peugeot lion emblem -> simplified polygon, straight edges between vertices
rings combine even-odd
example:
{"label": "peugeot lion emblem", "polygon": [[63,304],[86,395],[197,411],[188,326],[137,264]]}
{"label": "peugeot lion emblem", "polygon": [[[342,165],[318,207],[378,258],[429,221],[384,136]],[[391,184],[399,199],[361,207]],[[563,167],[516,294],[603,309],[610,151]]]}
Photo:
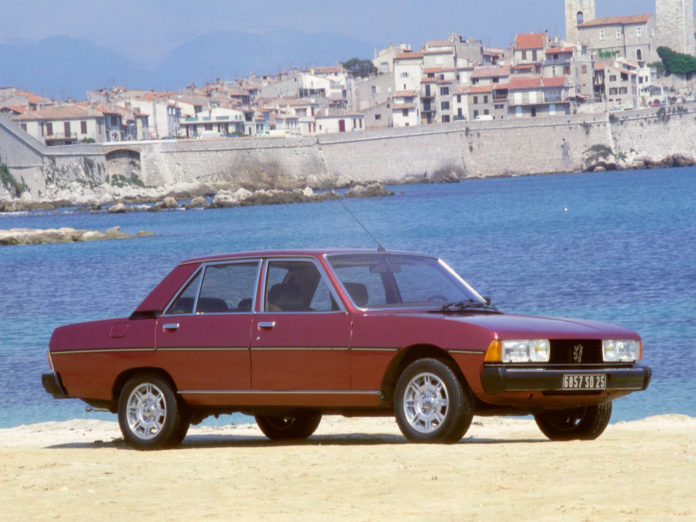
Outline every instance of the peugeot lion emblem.
{"label": "peugeot lion emblem", "polygon": [[573,347],[573,361],[576,363],[581,363],[582,361],[583,347],[581,344],[578,344]]}

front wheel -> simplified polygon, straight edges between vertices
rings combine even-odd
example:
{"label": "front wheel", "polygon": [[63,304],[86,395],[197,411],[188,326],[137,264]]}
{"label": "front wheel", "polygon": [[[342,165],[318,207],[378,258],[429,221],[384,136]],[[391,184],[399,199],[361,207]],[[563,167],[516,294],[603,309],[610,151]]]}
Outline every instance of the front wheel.
{"label": "front wheel", "polygon": [[549,439],[557,441],[580,440],[594,440],[602,434],[609,422],[612,410],[612,403],[608,402],[598,405],[561,410],[551,410],[535,414],[535,420],[539,428]]}
{"label": "front wheel", "polygon": [[459,441],[470,425],[473,415],[469,394],[451,368],[444,361],[437,359],[427,358],[417,360],[407,366],[400,376],[395,389],[394,410],[397,423],[404,436],[411,442],[431,442],[450,443]]}
{"label": "front wheel", "polygon": [[322,414],[314,412],[306,412],[283,416],[274,416],[256,415],[255,419],[262,432],[270,439],[274,440],[305,439],[312,435],[317,428],[321,420]]}
{"label": "front wheel", "polygon": [[126,442],[136,449],[142,450],[157,449],[178,445],[186,435],[188,424],[184,409],[179,403],[175,394],[170,384],[158,375],[154,374],[140,374],[133,377],[124,385],[119,396],[118,407],[118,417],[121,430]]}

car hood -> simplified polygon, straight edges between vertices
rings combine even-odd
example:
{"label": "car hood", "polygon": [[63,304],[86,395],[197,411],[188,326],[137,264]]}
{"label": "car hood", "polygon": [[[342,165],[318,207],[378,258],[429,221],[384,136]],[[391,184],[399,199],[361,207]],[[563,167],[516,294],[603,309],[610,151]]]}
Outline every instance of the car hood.
{"label": "car hood", "polygon": [[446,314],[447,319],[473,325],[490,330],[500,338],[509,339],[545,338],[568,339],[600,339],[605,338],[632,339],[639,340],[637,332],[622,327],[597,321],[577,319],[505,314]]}

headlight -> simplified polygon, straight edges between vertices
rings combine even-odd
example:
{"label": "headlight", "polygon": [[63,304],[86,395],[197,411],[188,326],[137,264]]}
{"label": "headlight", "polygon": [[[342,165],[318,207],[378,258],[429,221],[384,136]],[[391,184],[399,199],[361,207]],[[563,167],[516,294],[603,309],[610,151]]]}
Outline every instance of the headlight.
{"label": "headlight", "polygon": [[545,339],[538,339],[534,340],[501,340],[501,362],[506,363],[548,362],[550,359],[550,341]]}
{"label": "headlight", "polygon": [[640,359],[640,342],[633,340],[602,340],[603,356],[603,360],[606,362],[632,362]]}

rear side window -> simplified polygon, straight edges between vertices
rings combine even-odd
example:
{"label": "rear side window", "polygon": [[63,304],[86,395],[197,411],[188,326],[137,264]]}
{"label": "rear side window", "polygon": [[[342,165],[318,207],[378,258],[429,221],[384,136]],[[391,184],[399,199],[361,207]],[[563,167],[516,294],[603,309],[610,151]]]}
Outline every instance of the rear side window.
{"label": "rear side window", "polygon": [[251,312],[258,274],[258,262],[247,262],[245,263],[232,263],[216,264],[205,266],[194,279],[190,281],[168,310],[168,314],[193,314],[230,313]]}

